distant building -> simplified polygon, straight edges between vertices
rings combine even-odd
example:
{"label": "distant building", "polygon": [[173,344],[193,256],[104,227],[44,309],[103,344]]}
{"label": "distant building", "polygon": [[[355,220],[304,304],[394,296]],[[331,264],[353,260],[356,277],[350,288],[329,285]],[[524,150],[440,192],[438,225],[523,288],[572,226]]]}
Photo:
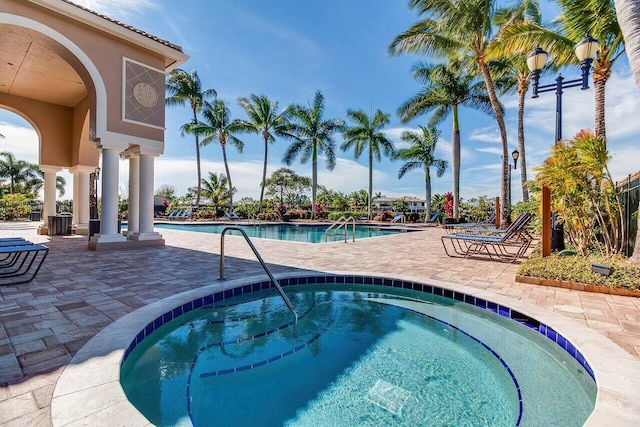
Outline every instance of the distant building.
{"label": "distant building", "polygon": [[411,212],[416,212],[420,213],[425,211],[425,200],[414,197],[406,196],[394,198],[383,196],[373,200],[373,209],[377,211],[393,210],[393,203],[399,201],[403,201],[408,203],[408,210]]}

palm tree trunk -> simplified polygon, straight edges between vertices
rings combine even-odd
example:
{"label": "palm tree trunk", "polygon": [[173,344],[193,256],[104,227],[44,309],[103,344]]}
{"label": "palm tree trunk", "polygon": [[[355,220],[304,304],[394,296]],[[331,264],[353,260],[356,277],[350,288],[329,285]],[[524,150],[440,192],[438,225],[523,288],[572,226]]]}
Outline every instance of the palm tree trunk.
{"label": "palm tree trunk", "polygon": [[373,156],[371,144],[370,142],[369,151],[369,176],[368,199],[368,219],[371,219],[372,211],[372,192],[373,160]]}
{"label": "palm tree trunk", "polygon": [[595,106],[595,135],[606,138],[605,109],[605,87],[608,77],[604,74],[597,74],[597,70],[594,71]]}
{"label": "palm tree trunk", "polygon": [[[197,209],[200,205],[201,191],[201,167],[200,150],[199,135],[195,134],[196,153],[197,173],[197,186],[196,201],[195,205]],[[193,108],[193,120],[194,125],[197,124],[197,112],[196,108]]]}
{"label": "palm tree trunk", "polygon": [[[430,174],[429,167],[425,166],[425,189],[426,199],[425,210],[426,208],[425,217],[425,221],[427,221],[431,218],[432,214],[432,210],[431,201],[432,194],[430,178]],[[455,200],[454,205],[455,207]]]}
{"label": "palm tree trunk", "polygon": [[[625,41],[625,49],[633,74],[636,85],[640,88],[640,3],[636,0],[615,0],[615,6],[619,25]],[[630,260],[640,264],[640,231],[636,235],[633,252]],[[638,214],[637,225],[637,230],[640,230],[640,216]]]}
{"label": "palm tree trunk", "polygon": [[[461,154],[460,141],[460,136],[458,112],[458,105],[454,103],[452,114],[453,118],[452,141],[452,162],[453,184],[453,217],[457,219],[459,216],[459,202],[460,198],[459,194],[460,178],[460,158]],[[431,214],[429,210],[427,218],[431,218]],[[429,181],[429,194],[431,193],[430,186],[430,178]]]}
{"label": "palm tree trunk", "polygon": [[221,145],[223,157],[223,160],[227,177],[229,189],[229,212],[233,212],[233,188],[228,165],[226,151],[226,144],[222,143]]}
{"label": "palm tree trunk", "polygon": [[263,172],[261,186],[261,190],[259,204],[259,208],[258,213],[262,213],[265,186],[267,170],[268,148],[268,140],[266,136],[264,136],[264,132],[263,132],[265,148],[264,151],[264,157]]}
{"label": "palm tree trunk", "polygon": [[524,126],[524,110],[526,94],[529,84],[528,72],[526,78],[523,82],[522,77],[521,78],[518,93],[519,97],[518,110],[518,142],[519,158],[521,166],[520,172],[523,201],[528,203],[529,195],[527,185],[527,179],[526,158],[525,149]]}
{"label": "palm tree trunk", "polygon": [[314,158],[312,162],[312,200],[311,219],[315,219],[316,205],[317,180],[317,159],[315,155],[315,146],[314,149]]}
{"label": "palm tree trunk", "polygon": [[509,205],[507,193],[508,191],[508,176],[509,172],[508,147],[506,128],[500,104],[495,91],[495,85],[492,79],[487,65],[484,61],[479,59],[477,62],[481,70],[485,84],[491,103],[492,108],[499,128],[502,144],[502,148],[501,193],[502,206],[500,214],[500,225],[507,226],[511,207]]}

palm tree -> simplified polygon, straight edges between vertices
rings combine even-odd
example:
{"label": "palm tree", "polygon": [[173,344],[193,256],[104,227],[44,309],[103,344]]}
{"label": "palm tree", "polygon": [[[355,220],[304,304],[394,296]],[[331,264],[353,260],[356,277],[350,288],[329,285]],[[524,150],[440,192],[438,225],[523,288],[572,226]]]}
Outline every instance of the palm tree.
{"label": "palm tree", "polygon": [[421,133],[407,131],[403,132],[401,136],[402,140],[411,144],[409,148],[399,150],[395,153],[394,158],[406,161],[401,167],[398,173],[398,178],[401,178],[408,172],[418,168],[423,168],[425,173],[426,205],[425,210],[427,219],[432,216],[431,207],[431,177],[430,168],[435,166],[437,176],[441,177],[444,173],[449,163],[445,160],[435,158],[435,148],[439,137],[439,133],[434,126],[426,127],[420,126]]}
{"label": "palm tree", "polygon": [[[636,0],[616,0],[615,4],[619,25],[624,38],[627,54],[636,84],[640,90],[640,3]],[[630,259],[640,264],[640,232],[637,231],[634,246],[634,250]],[[638,215],[636,230],[640,230],[640,215]]]}
{"label": "palm tree", "polygon": [[573,64],[577,64],[578,60],[574,53],[575,46],[587,33],[597,39],[600,43],[593,65],[593,77],[595,101],[595,131],[597,136],[606,137],[605,112],[605,86],[615,62],[625,52],[625,44],[616,15],[614,0],[557,0],[562,8],[561,14],[552,25],[546,26],[530,21],[515,24],[504,30],[504,49],[512,53],[520,53],[524,55],[537,45],[544,47],[550,54],[555,68]]}
{"label": "palm tree", "polygon": [[381,161],[381,150],[387,156],[393,155],[394,149],[392,142],[387,137],[382,130],[386,124],[388,124],[390,119],[389,114],[384,113],[380,110],[377,110],[373,118],[369,118],[363,110],[348,110],[347,117],[354,122],[353,126],[347,126],[343,131],[344,142],[340,149],[345,151],[353,147],[355,159],[359,158],[366,148],[368,152],[369,180],[368,195],[368,218],[371,219],[372,215],[372,193],[373,162],[374,156],[377,161]]}
{"label": "palm tree", "polygon": [[15,194],[17,186],[26,184],[27,183],[38,176],[39,169],[37,165],[21,160],[17,160],[13,154],[9,152],[0,152],[0,157],[4,158],[0,162],[0,178],[8,178],[10,182],[10,193]]}
{"label": "palm tree", "polygon": [[541,15],[538,0],[527,0],[522,2],[511,8],[502,9],[495,18],[494,23],[502,27],[489,49],[490,57],[500,64],[503,73],[499,79],[500,95],[509,93],[515,90],[518,95],[518,111],[517,124],[519,160],[521,164],[520,173],[523,201],[527,202],[529,198],[526,161],[526,155],[524,131],[524,111],[526,95],[529,87],[531,75],[526,63],[526,52],[514,52],[501,46],[502,33],[515,25],[523,23],[541,23]]}
{"label": "palm tree", "polygon": [[241,130],[241,125],[239,121],[230,119],[231,113],[223,100],[217,100],[212,104],[204,100],[202,114],[203,120],[190,127],[189,131],[203,137],[200,145],[205,146],[217,139],[221,147],[229,190],[229,212],[233,211],[233,188],[227,159],[226,148],[227,143],[234,145],[241,154],[244,143],[233,134]]}
{"label": "palm tree", "polygon": [[209,176],[208,179],[202,179],[202,195],[206,198],[210,199],[211,203],[217,208],[220,204],[225,204],[235,190],[233,187],[230,191],[228,186],[228,182],[227,178],[224,174],[220,174],[209,172]]}
{"label": "palm tree", "polygon": [[[402,53],[417,54],[431,54],[448,59],[452,57],[462,58],[467,57],[473,58],[483,78],[500,133],[502,147],[501,200],[507,201],[509,161],[507,134],[502,109],[499,102],[494,81],[490,73],[487,50],[491,43],[494,29],[492,23],[497,7],[497,0],[410,0],[410,6],[427,17],[395,38],[389,48],[391,55],[397,55]],[[503,203],[501,214],[501,224],[506,224],[509,211],[508,203]]]}
{"label": "palm tree", "polygon": [[[38,169],[35,176],[30,177],[24,184],[24,191],[36,194],[43,188],[44,184],[44,172]],[[56,176],[56,188],[60,197],[64,196],[66,192],[66,180],[61,176]],[[37,165],[32,165],[35,166],[37,169]]]}
{"label": "palm tree", "polygon": [[427,65],[420,63],[413,67],[413,77],[423,85],[422,90],[416,95],[402,105],[398,110],[398,114],[405,123],[422,114],[433,111],[428,126],[436,126],[444,120],[451,114],[453,118],[452,122],[452,147],[454,218],[458,218],[460,197],[459,193],[460,173],[460,140],[459,107],[463,106],[491,114],[492,107],[483,82],[478,81],[476,77],[465,72],[459,61],[452,61],[447,64],[435,65]]}
{"label": "palm tree", "polygon": [[333,134],[344,126],[344,121],[337,119],[323,119],[324,107],[324,97],[321,92],[317,90],[312,105],[308,106],[294,105],[290,107],[291,121],[289,133],[294,140],[285,153],[283,160],[288,166],[299,154],[301,163],[306,163],[311,157],[312,165],[312,202],[311,219],[315,218],[316,214],[317,168],[318,155],[322,153],[326,155],[326,167],[331,171],[335,166],[335,156]]}
{"label": "palm tree", "polygon": [[[183,130],[189,126],[197,124],[198,120],[197,113],[201,110],[204,100],[217,96],[216,90],[212,89],[203,90],[200,79],[194,69],[190,74],[181,69],[174,69],[169,74],[169,78],[166,85],[168,95],[165,100],[167,106],[178,105],[182,106],[188,104],[191,108],[193,113],[193,117],[191,121],[183,126]],[[196,207],[199,207],[201,194],[201,171],[200,150],[199,135],[195,134],[196,157],[197,169],[197,178],[198,182],[196,194]]]}
{"label": "palm tree", "polygon": [[277,100],[273,102],[264,95],[260,96],[253,94],[248,98],[242,97],[238,99],[238,103],[244,110],[250,119],[246,120],[240,120],[241,126],[241,130],[262,135],[264,142],[264,162],[259,205],[259,212],[262,212],[268,160],[268,144],[275,142],[275,136],[287,136],[286,132],[288,124],[289,111],[286,109],[281,113],[278,112],[279,104]]}

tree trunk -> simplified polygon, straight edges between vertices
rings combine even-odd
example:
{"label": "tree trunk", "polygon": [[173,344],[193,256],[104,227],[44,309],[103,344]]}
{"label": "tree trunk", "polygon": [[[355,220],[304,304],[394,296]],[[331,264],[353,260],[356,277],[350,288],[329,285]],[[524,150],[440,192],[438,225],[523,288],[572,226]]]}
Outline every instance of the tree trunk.
{"label": "tree trunk", "polygon": [[373,157],[372,148],[370,144],[369,151],[369,176],[368,199],[368,219],[371,219],[372,211],[372,187],[373,165]]}
{"label": "tree trunk", "polygon": [[315,219],[316,209],[316,203],[317,181],[317,144],[314,140],[312,151],[312,200],[311,219]]}
{"label": "tree trunk", "polygon": [[491,77],[487,64],[480,57],[477,61],[481,70],[483,77],[491,103],[492,108],[499,128],[501,138],[502,146],[501,195],[502,205],[500,215],[500,224],[506,227],[508,223],[508,218],[510,211],[507,194],[508,190],[509,160],[508,145],[506,129],[502,112],[499,101],[496,94],[495,85]]}
{"label": "tree trunk", "polygon": [[[195,205],[197,209],[200,204],[202,180],[201,177],[201,168],[200,151],[200,147],[199,138],[198,134],[195,134],[196,153],[197,171],[197,186],[196,201]],[[193,110],[193,115],[194,125],[197,124],[197,112],[195,108]]]}
{"label": "tree trunk", "polygon": [[527,72],[525,77],[521,74],[519,77],[519,84],[518,93],[519,97],[518,110],[518,142],[519,158],[521,166],[520,172],[523,201],[526,202],[529,200],[529,194],[527,186],[526,154],[525,152],[524,124],[524,110],[526,94],[529,84],[529,75]]}
{"label": "tree trunk", "polygon": [[[426,196],[425,211],[426,209],[425,216],[425,222],[430,220],[432,216],[432,211],[431,200],[432,194],[430,178],[430,174],[429,167],[425,165],[425,184]],[[454,204],[455,206],[455,201]]]}
{"label": "tree trunk", "polygon": [[233,188],[228,165],[226,151],[226,145],[225,143],[221,143],[222,152],[223,156],[223,160],[227,177],[229,189],[229,212],[233,212]]}
{"label": "tree trunk", "polygon": [[264,152],[264,159],[263,172],[261,186],[261,190],[259,204],[259,208],[258,213],[262,213],[265,184],[266,180],[268,155],[268,140],[266,136],[264,136],[264,131],[263,134],[265,147]]}
{"label": "tree trunk", "polygon": [[595,101],[595,135],[606,138],[605,109],[605,87],[608,77],[607,75],[610,69],[608,68],[602,74],[598,74],[598,70],[594,70],[594,79]]}
{"label": "tree trunk", "polygon": [[[458,104],[453,104],[453,119],[452,142],[452,162],[453,184],[453,217],[458,220],[459,216],[459,205],[460,197],[459,193],[460,181],[460,159],[461,154],[460,139],[460,135],[458,115]],[[430,179],[428,185],[430,194]],[[431,217],[430,211],[428,218]]]}
{"label": "tree trunk", "polygon": [[[625,41],[625,49],[633,74],[636,85],[640,88],[640,1],[636,0],[616,0],[615,4],[618,21],[620,27]],[[636,263],[640,263],[640,215],[638,215],[638,230],[635,240],[633,253],[630,259]]]}

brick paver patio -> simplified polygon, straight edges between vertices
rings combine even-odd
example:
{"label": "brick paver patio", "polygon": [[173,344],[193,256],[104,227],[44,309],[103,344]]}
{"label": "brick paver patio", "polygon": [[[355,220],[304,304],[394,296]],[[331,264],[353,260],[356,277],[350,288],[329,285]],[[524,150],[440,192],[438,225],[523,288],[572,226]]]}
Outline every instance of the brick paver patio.
{"label": "brick paver patio", "polygon": [[[47,244],[51,251],[38,277],[30,284],[0,287],[0,426],[51,426],[50,406],[55,384],[65,366],[82,346],[105,326],[140,307],[178,293],[209,284],[224,286],[225,281],[218,281],[220,242],[220,235],[168,230],[160,230],[167,243],[165,247],[105,252],[88,252],[86,236],[37,236],[33,223],[0,223],[0,237],[18,236]],[[440,243],[441,228],[428,228],[423,231],[379,238],[363,239],[353,243],[305,244],[259,239],[252,240],[274,273],[291,272],[298,270],[375,272],[391,276],[408,273],[426,282],[432,279],[457,283],[551,310],[603,334],[640,360],[640,299],[521,284],[514,281],[518,265],[479,260],[447,258]],[[246,244],[240,237],[228,236],[225,243],[227,278],[234,279],[263,273]]]}

